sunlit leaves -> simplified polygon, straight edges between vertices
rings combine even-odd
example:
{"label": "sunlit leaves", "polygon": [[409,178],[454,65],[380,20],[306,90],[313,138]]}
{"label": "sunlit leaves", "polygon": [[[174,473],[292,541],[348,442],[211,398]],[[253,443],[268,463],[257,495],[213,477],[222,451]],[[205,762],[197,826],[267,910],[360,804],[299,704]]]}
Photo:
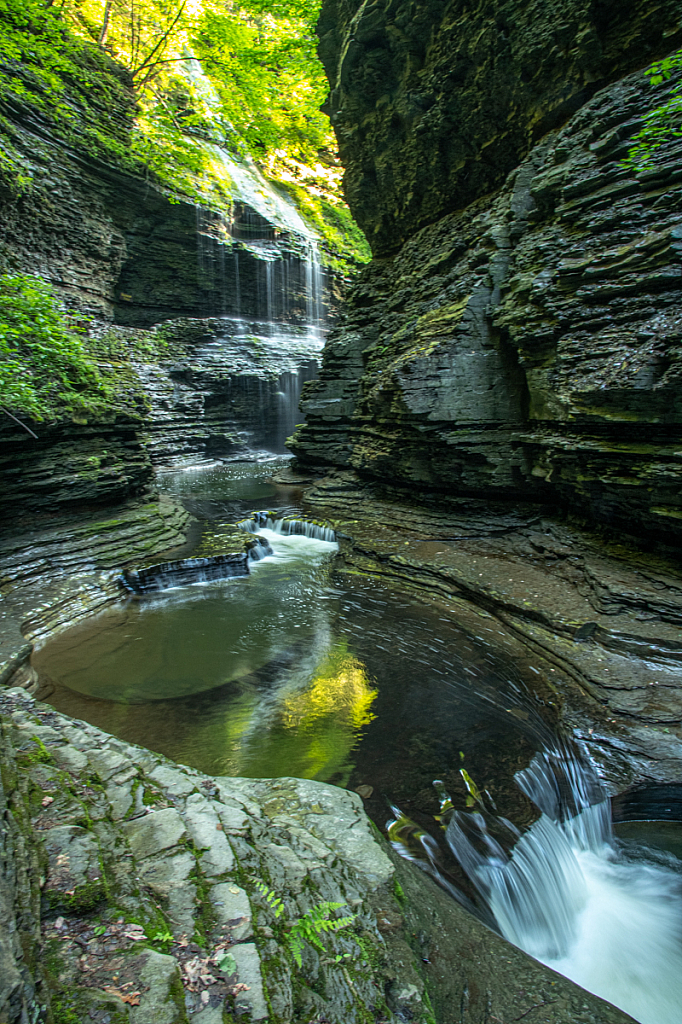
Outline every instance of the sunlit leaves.
{"label": "sunlit leaves", "polygon": [[78,333],[53,296],[50,287],[39,278],[26,275],[3,275],[0,279],[0,405],[6,409],[28,413],[36,420],[50,419],[65,411],[86,411],[102,402],[107,392],[95,364],[88,355]]}
{"label": "sunlit leaves", "polygon": [[651,65],[645,72],[652,86],[657,86],[673,78],[678,78],[664,103],[651,110],[644,118],[644,126],[633,138],[624,166],[637,171],[647,170],[652,164],[655,153],[674,137],[682,137],[682,80],[680,76],[682,69],[682,49],[666,58]]}

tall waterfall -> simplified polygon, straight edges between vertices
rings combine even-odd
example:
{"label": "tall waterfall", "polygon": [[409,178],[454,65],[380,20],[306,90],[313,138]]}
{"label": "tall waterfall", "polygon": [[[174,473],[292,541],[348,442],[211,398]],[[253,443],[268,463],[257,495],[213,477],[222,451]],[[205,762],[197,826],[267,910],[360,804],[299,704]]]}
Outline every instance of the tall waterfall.
{"label": "tall waterfall", "polygon": [[[452,812],[446,831],[446,842],[473,885],[481,902],[477,908],[465,898],[461,899],[509,941],[552,968],[620,1008],[644,1024],[682,1024],[682,864],[672,856],[646,851],[636,859],[619,848],[613,837],[609,802],[590,765],[571,747],[559,743],[535,756],[529,767],[515,776],[519,786],[542,814],[521,838],[512,824],[492,813],[481,796],[476,812]],[[419,858],[409,853],[400,835],[405,818],[389,824],[396,849],[416,860],[451,891],[453,887],[438,862],[436,842],[422,833]]]}

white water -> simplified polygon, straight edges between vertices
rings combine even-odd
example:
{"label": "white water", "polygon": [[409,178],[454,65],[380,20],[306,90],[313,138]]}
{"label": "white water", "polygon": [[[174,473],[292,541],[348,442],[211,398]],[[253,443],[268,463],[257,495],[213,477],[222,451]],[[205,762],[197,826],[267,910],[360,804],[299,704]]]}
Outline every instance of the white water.
{"label": "white water", "polygon": [[297,534],[289,534],[265,527],[257,530],[258,535],[266,541],[270,549],[270,554],[261,558],[256,564],[251,566],[252,571],[261,566],[270,563],[282,564],[304,560],[309,563],[319,561],[338,550],[338,544],[334,541],[325,540],[313,535]]}
{"label": "white water", "polygon": [[266,513],[255,513],[251,518],[242,520],[236,524],[241,530],[266,537],[272,545],[272,538],[277,538],[277,544],[281,544],[284,537],[294,537],[303,538],[327,545],[326,549],[320,550],[338,550],[335,533],[332,529],[302,520],[293,518],[272,518]]}
{"label": "white water", "polygon": [[608,801],[589,802],[599,794],[595,778],[567,751],[537,755],[530,767],[516,779],[544,813],[515,845],[510,858],[488,829],[495,825],[500,835],[500,820],[486,814],[454,814],[446,832],[448,843],[484,900],[502,935],[537,959],[620,1008],[643,1024],[682,1024],[682,865],[674,858],[651,854],[651,859],[627,860],[612,838]]}

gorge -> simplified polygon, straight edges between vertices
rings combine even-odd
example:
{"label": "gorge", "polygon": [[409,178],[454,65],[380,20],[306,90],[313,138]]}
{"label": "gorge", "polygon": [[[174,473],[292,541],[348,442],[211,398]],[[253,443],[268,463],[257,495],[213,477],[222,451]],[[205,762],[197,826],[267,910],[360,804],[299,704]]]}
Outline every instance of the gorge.
{"label": "gorge", "polygon": [[[3,58],[2,128],[31,189],[5,173],[0,196],[0,271],[42,276],[76,314],[112,397],[106,409],[39,420],[10,405],[0,422],[2,810],[0,1021],[165,1023],[247,1021],[601,1024],[679,1024],[682,659],[680,359],[681,138],[672,133],[639,170],[626,162],[635,135],[678,85],[675,75],[652,84],[645,68],[682,46],[680,6],[672,0],[527,4],[481,0],[324,0],[317,28],[349,207],[372,247],[372,262],[353,269],[249,159],[223,154],[233,200],[229,211],[176,194],[140,167],[88,149],[85,129],[66,134],[33,94],[32,73]],[[78,83],[67,86],[77,127],[89,118],[124,142],[135,112],[124,71],[100,51],[94,70],[110,91],[94,115]]]}

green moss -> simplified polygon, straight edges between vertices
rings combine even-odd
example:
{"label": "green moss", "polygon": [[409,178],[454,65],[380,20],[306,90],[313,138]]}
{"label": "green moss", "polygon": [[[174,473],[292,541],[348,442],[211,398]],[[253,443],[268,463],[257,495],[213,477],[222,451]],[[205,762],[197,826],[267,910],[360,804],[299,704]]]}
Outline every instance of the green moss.
{"label": "green moss", "polygon": [[43,743],[38,737],[34,736],[30,742],[36,745],[29,749],[24,748],[17,752],[17,762],[25,767],[42,763],[49,764],[53,764],[53,758]]}
{"label": "green moss", "polygon": [[375,943],[367,933],[354,936],[355,940],[361,948],[363,956],[373,971],[379,970],[381,963],[381,958],[379,952]]}
{"label": "green moss", "polygon": [[76,1003],[74,999],[64,995],[52,1000],[51,1008],[53,1016],[54,1024],[81,1024],[81,1018],[75,1009]]}
{"label": "green moss", "polygon": [[[198,912],[195,922],[195,940],[203,947],[207,947],[207,939],[215,924],[215,916],[210,898],[210,886],[196,866],[190,873],[189,878],[197,887]],[[192,848],[196,857],[201,856],[192,843]]]}
{"label": "green moss", "polygon": [[404,904],[406,901],[406,896],[404,891],[398,880],[394,878],[393,883],[394,894],[396,898],[400,904]]}
{"label": "green moss", "polygon": [[78,887],[71,894],[57,891],[48,891],[45,896],[49,909],[55,911],[60,910],[70,915],[77,915],[89,913],[101,904],[106,898],[106,887],[102,878],[84,883]]}

